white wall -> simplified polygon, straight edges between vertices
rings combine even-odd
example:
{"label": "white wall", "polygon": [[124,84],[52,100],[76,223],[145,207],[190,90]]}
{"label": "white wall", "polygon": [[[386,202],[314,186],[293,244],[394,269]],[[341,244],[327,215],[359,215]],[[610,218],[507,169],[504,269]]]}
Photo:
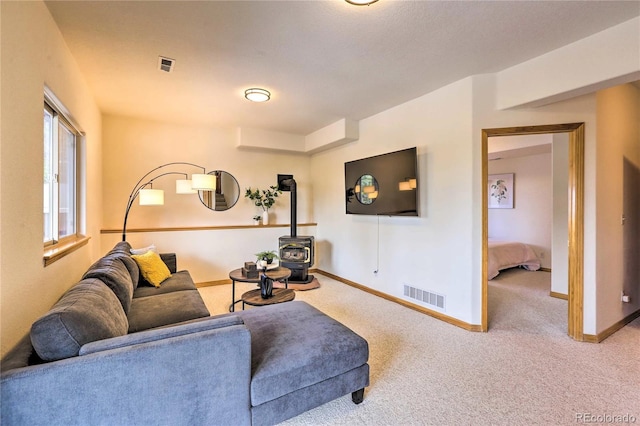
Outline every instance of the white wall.
{"label": "white wall", "polygon": [[[364,120],[360,121],[360,139],[356,142],[312,157],[312,174],[323,177],[314,183],[314,200],[321,200],[314,207],[321,258],[319,268],[401,299],[404,283],[447,296],[445,313],[467,323],[479,324],[481,320],[482,174],[481,134],[483,128],[491,128],[581,122],[586,122],[586,148],[585,291],[590,299],[585,305],[585,318],[595,319],[595,294],[594,271],[589,268],[594,262],[594,204],[595,95],[586,96],[539,108],[498,111],[495,106],[495,75],[482,75],[463,80]],[[345,215],[344,210],[344,162],[417,145],[419,157],[419,191],[421,202],[420,218],[378,218],[374,217]],[[380,241],[380,272],[375,275],[378,234]],[[586,321],[586,333],[593,333],[595,322]]]}
{"label": "white wall", "polygon": [[[552,168],[551,153],[495,160],[489,162],[489,174],[514,173],[514,209],[488,209],[488,224],[489,238],[504,241],[517,241],[529,245],[540,259],[542,267],[551,268],[553,200],[552,193]],[[493,140],[498,138],[490,138],[489,143]]]}
{"label": "white wall", "polygon": [[[131,210],[127,226],[129,230],[139,228],[192,227],[253,225],[252,217],[262,211],[243,196],[247,187],[266,189],[269,185],[277,185],[277,174],[293,174],[298,186],[297,223],[313,222],[312,187],[309,168],[310,158],[294,154],[259,152],[236,149],[236,129],[219,129],[196,125],[188,126],[107,115],[103,117],[104,163],[103,189],[104,205],[103,229],[121,229],[127,199],[136,182],[145,174],[154,168],[170,162],[179,161],[194,163],[206,167],[207,171],[222,170],[229,172],[239,181],[240,198],[235,206],[226,211],[213,211],[205,207],[196,195],[175,195],[175,176],[160,177],[154,184],[154,188],[165,190],[165,204],[161,206],[141,206],[136,202]],[[214,281],[228,278],[229,271],[242,266],[245,261],[255,260],[255,253],[265,250],[278,250],[278,237],[290,233],[290,228],[256,228],[247,229],[141,233],[128,233],[127,239],[133,246],[146,246],[154,242],[162,251],[178,252],[179,268],[189,270],[196,282]],[[270,211],[270,224],[290,224],[290,193],[284,192]],[[102,251],[107,252],[121,237],[120,233],[103,235]],[[315,227],[298,227],[298,235],[315,235]],[[199,172],[196,168],[186,166],[168,170]]]}
{"label": "white wall", "polygon": [[[445,314],[470,323],[479,322],[471,315],[473,278],[470,266],[474,249],[469,243],[473,223],[472,192],[473,151],[471,147],[471,79],[466,79],[361,121],[359,140],[342,147],[314,155],[312,159],[312,175],[318,177],[314,181],[314,214],[319,224],[317,237],[319,257],[319,268],[399,298],[403,298],[403,284],[446,295]],[[419,167],[418,187],[420,203],[420,217],[378,217],[345,214],[344,181],[344,162],[402,149],[417,146]],[[378,249],[381,263],[377,264]]]}
{"label": "white wall", "polygon": [[[0,2],[2,64],[1,85],[2,145],[0,170],[2,202],[1,209],[1,262],[0,273],[2,286],[1,301],[1,348],[3,355],[28,331],[32,323],[49,309],[66,289],[76,282],[100,252],[101,170],[101,118],[93,98],[44,3],[40,2]],[[71,112],[87,136],[83,147],[86,164],[82,179],[87,192],[85,233],[92,238],[89,244],[47,267],[43,268],[43,201],[42,197],[43,167],[43,105],[45,84],[49,87]]]}

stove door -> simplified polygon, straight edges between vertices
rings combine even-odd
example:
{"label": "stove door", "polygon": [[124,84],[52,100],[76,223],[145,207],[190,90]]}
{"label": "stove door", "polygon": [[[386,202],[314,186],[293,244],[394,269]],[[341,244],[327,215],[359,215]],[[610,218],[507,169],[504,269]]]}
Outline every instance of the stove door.
{"label": "stove door", "polygon": [[280,256],[281,260],[285,262],[304,263],[310,263],[310,248],[299,244],[291,243],[289,244],[285,244],[280,247]]}

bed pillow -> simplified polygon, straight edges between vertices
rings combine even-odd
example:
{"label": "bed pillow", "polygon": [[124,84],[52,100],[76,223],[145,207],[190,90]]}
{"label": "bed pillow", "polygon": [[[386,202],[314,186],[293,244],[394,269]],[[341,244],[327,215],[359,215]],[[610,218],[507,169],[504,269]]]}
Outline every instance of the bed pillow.
{"label": "bed pillow", "polygon": [[160,287],[161,283],[172,275],[166,265],[162,260],[159,254],[150,250],[145,253],[140,255],[132,255],[132,257],[136,262],[144,279],[155,287]]}

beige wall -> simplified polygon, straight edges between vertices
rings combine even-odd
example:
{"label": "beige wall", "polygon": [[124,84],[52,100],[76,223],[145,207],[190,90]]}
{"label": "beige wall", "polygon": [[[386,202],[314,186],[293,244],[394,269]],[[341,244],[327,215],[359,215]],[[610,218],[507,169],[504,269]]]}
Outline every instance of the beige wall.
{"label": "beige wall", "polygon": [[[318,221],[318,229],[299,229],[299,235],[317,235],[317,267],[402,299],[403,283],[447,295],[445,314],[476,325],[481,318],[481,220],[482,216],[481,129],[488,128],[578,122],[585,122],[585,333],[594,334],[623,317],[627,311],[615,300],[621,288],[604,283],[605,272],[617,273],[605,261],[609,255],[596,247],[619,220],[619,209],[609,212],[608,188],[602,188],[615,159],[606,149],[615,129],[605,132],[606,123],[617,123],[615,116],[600,121],[618,101],[628,106],[635,120],[624,137],[624,150],[637,166],[638,116],[637,89],[626,87],[598,97],[598,143],[596,147],[596,95],[587,95],[537,108],[497,109],[496,75],[483,75],[467,78],[361,121],[359,140],[309,157],[235,150],[235,130],[189,127],[110,116],[104,118],[104,134],[98,109],[43,2],[1,2],[2,93],[0,234],[2,354],[13,345],[97,257],[119,240],[119,234],[100,235],[99,228],[120,228],[128,193],[137,179],[153,167],[171,161],[187,161],[230,172],[237,177],[242,188],[273,183],[277,173],[293,173],[299,183],[299,222]],[[92,237],[89,245],[49,267],[42,267],[42,174],[42,145],[42,102],[45,83],[66,104],[86,133],[86,233]],[[359,217],[344,215],[344,162],[412,146],[418,147],[421,214],[419,218]],[[132,245],[158,244],[160,248],[179,252],[180,267],[192,270],[196,282],[221,279],[259,250],[276,248],[278,236],[288,233],[287,227],[244,230],[131,234]],[[244,198],[229,212],[210,212],[193,200],[174,198],[168,190],[166,206],[146,212],[134,206],[129,227],[250,224],[256,209]],[[539,72],[524,79],[530,87],[545,87],[556,74]],[[276,223],[288,222],[288,196],[274,211]],[[586,55],[572,58],[572,62],[585,61]],[[605,156],[601,162],[595,161],[600,152]]]}
{"label": "beige wall", "polygon": [[542,105],[579,96],[617,85],[640,80],[640,40],[638,29],[640,25],[640,17],[636,17],[625,22],[534,58],[497,73],[497,103],[499,110],[526,105]]}
{"label": "beige wall", "polygon": [[[625,287],[625,262],[638,265],[638,235],[632,236],[635,241],[635,259],[625,255],[625,233],[634,228],[637,230],[638,206],[634,206],[633,210],[624,211],[624,182],[625,159],[636,168],[640,168],[640,129],[638,118],[640,107],[640,94],[638,88],[631,84],[626,84],[597,92],[597,161],[596,165],[597,215],[597,329],[599,333],[616,322],[640,308],[639,283],[628,282]],[[631,303],[621,303],[621,293],[623,289],[633,297]],[[621,219],[624,213],[627,218],[623,226]],[[634,191],[640,191],[637,186]]]}
{"label": "beige wall", "polygon": [[[48,11],[43,2],[1,2],[2,97],[1,102],[2,127],[1,132],[2,145],[0,174],[1,178],[1,286],[1,348],[3,354],[27,333],[33,321],[49,309],[66,289],[76,282],[100,252],[101,170],[101,119],[93,98]],[[91,238],[88,245],[46,268],[42,264],[43,246],[42,192],[43,172],[43,105],[45,84],[49,87],[71,112],[87,135],[82,147],[86,165],[82,178],[87,193],[85,231]]]}
{"label": "beige wall", "polygon": [[[104,213],[103,221],[105,229],[121,229],[127,199],[136,182],[155,167],[174,161],[194,163],[211,170],[225,170],[239,181],[240,198],[235,206],[226,211],[212,211],[205,207],[196,195],[175,195],[175,176],[161,177],[154,184],[154,189],[165,189],[165,204],[161,206],[140,206],[136,200],[131,210],[127,228],[197,227],[218,226],[253,225],[253,216],[262,211],[243,196],[247,187],[266,189],[269,185],[277,185],[277,174],[293,174],[298,186],[298,223],[313,222],[312,185],[309,169],[310,158],[302,155],[274,153],[265,150],[255,151],[236,149],[237,133],[235,129],[219,129],[202,126],[188,126],[107,115],[103,117],[104,165],[103,181]],[[255,260],[255,253],[265,250],[278,250],[278,236],[289,235],[289,228],[252,228],[247,229],[168,232],[128,233],[127,239],[133,246],[146,246],[154,242],[160,250],[179,253],[179,268],[189,270],[196,282],[214,281],[228,278],[229,271],[242,266],[245,261]],[[290,224],[290,193],[284,192],[270,211],[270,224]],[[101,251],[106,251],[122,238],[120,234],[103,234]],[[161,169],[194,173],[200,170],[189,166]],[[302,227],[298,229],[298,235],[313,235],[316,227]]]}
{"label": "beige wall", "polygon": [[[475,105],[474,112],[474,147],[478,152],[476,156],[480,157],[481,133],[483,128],[492,128],[581,122],[585,123],[585,178],[584,257],[584,333],[595,334],[596,301],[595,290],[595,151],[596,140],[595,125],[596,116],[595,94],[587,95],[540,107],[521,108],[510,110],[497,110],[495,100],[495,78],[491,75],[473,77],[476,81],[474,101]],[[481,213],[478,211],[473,245],[481,246]],[[481,188],[481,172],[479,163],[475,172],[477,188]],[[476,264],[478,280],[480,276],[481,254],[479,250]],[[553,76],[540,76],[541,80]],[[479,193],[477,203],[481,202]]]}

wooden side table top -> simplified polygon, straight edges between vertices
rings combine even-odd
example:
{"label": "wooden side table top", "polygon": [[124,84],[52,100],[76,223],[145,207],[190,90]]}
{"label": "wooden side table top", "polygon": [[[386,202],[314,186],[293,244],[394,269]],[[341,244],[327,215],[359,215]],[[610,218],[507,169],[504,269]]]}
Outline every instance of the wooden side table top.
{"label": "wooden side table top", "polygon": [[256,283],[260,283],[260,275],[263,273],[269,278],[276,281],[284,280],[289,278],[291,274],[291,270],[287,268],[283,267],[274,268],[274,269],[263,271],[259,271],[258,278],[248,278],[242,274],[242,268],[235,269],[229,273],[229,278],[234,281],[243,282]]}
{"label": "wooden side table top", "polygon": [[295,299],[295,291],[291,289],[273,289],[272,297],[264,300],[261,296],[261,289],[256,289],[247,292],[242,295],[241,299],[244,304],[255,306],[261,306],[275,304],[290,301]]}

